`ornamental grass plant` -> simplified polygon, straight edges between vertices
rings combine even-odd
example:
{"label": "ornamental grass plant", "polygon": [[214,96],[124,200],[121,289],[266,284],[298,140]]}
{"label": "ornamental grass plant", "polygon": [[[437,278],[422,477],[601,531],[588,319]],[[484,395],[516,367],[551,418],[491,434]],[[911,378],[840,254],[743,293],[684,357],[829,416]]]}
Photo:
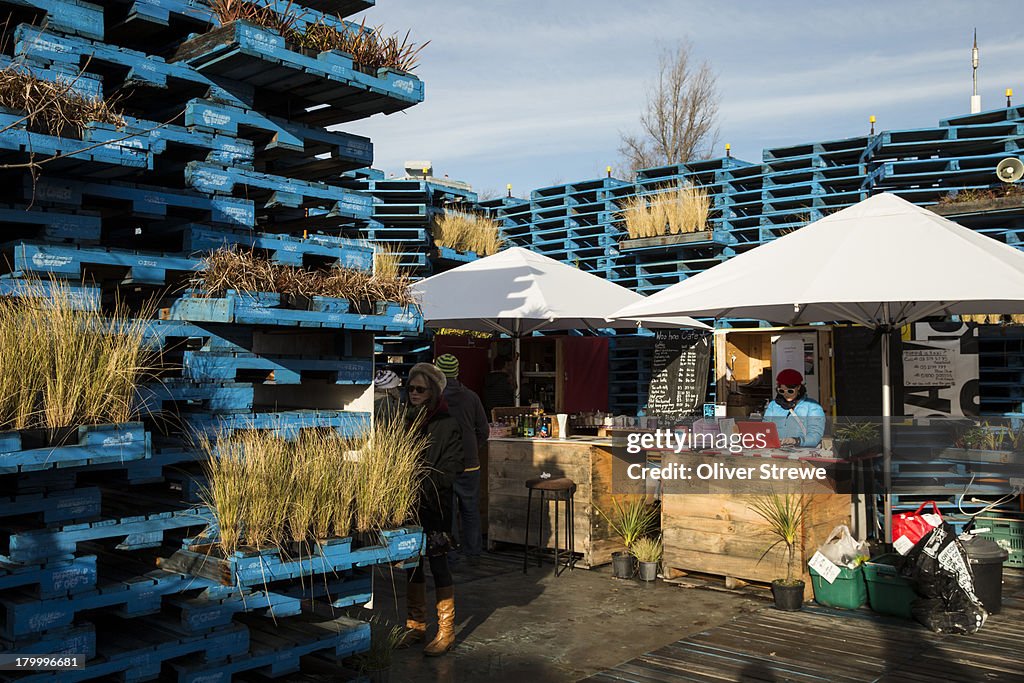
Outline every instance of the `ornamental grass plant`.
{"label": "ornamental grass plant", "polygon": [[210,6],[220,25],[240,20],[278,33],[295,46],[317,52],[338,51],[350,55],[355,65],[373,73],[381,67],[410,73],[418,65],[420,52],[430,43],[417,44],[410,41],[410,31],[401,36],[397,33],[386,35],[382,26],[366,27],[365,20],[357,27],[346,23],[340,15],[336,21],[328,21],[321,17],[306,22],[309,12],[291,1],[280,11],[275,11],[268,2],[257,2],[242,0],[212,0]]}
{"label": "ornamental grass plant", "polygon": [[407,307],[415,302],[409,290],[410,278],[398,265],[397,254],[380,249],[375,256],[375,272],[349,268],[333,267],[319,270],[309,269],[275,263],[251,250],[224,248],[213,251],[204,257],[200,269],[189,283],[191,287],[210,297],[223,297],[230,290],[241,292],[264,292],[307,297],[318,296],[347,299],[354,302],[390,301]]}
{"label": "ornamental grass plant", "polygon": [[661,236],[667,234],[681,234],[697,232],[705,230],[711,206],[709,196],[704,188],[688,186],[654,195],[636,196],[627,201],[621,212],[627,233],[631,239]]}
{"label": "ornamental grass plant", "polygon": [[485,217],[473,214],[447,210],[435,219],[433,229],[433,236],[436,244],[462,252],[474,252],[481,256],[487,256],[498,252],[504,245],[497,222]]}
{"label": "ornamental grass plant", "polygon": [[91,122],[106,123],[121,127],[126,124],[115,104],[98,97],[84,95],[74,90],[74,79],[51,81],[38,78],[24,65],[12,64],[0,69],[0,106],[25,117],[24,121],[28,130],[61,137],[67,134],[80,139],[86,125]]}
{"label": "ornamental grass plant", "polygon": [[631,554],[636,558],[638,562],[652,563],[656,563],[660,561],[662,556],[662,542],[660,537],[654,537],[646,536],[636,540],[630,549]]}
{"label": "ornamental grass plant", "polygon": [[25,280],[20,296],[0,298],[0,419],[0,429],[55,429],[82,425],[126,422],[137,416],[136,388],[154,366],[157,353],[146,345],[145,337],[147,310],[135,318],[120,304],[107,313],[62,281],[54,279],[46,282]]}
{"label": "ornamental grass plant", "polygon": [[296,545],[307,554],[323,539],[398,527],[411,519],[424,473],[419,454],[427,442],[417,429],[408,429],[403,421],[380,421],[364,433],[349,439],[330,429],[305,431],[292,441],[263,430],[243,430],[200,439],[200,446],[207,455],[205,466],[208,482],[202,497],[216,519],[216,538],[225,556],[242,548],[285,547]]}

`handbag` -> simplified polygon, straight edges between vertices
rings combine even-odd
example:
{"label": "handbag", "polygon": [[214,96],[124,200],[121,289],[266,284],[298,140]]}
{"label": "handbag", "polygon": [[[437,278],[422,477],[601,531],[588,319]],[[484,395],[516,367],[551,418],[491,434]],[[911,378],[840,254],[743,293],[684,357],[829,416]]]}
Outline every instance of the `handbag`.
{"label": "handbag", "polygon": [[[904,513],[894,514],[892,518],[892,535],[894,546],[901,554],[905,554],[923,537],[942,524],[942,517],[935,501],[925,501],[914,513]],[[930,504],[934,513],[922,512]]]}

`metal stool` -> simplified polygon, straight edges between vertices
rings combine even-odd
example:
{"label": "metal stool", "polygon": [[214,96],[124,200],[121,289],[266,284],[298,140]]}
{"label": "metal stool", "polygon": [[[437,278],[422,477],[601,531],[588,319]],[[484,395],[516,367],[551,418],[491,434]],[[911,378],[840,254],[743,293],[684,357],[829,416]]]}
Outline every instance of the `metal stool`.
{"label": "metal stool", "polygon": [[[559,501],[565,501],[565,513],[566,540],[568,557],[562,571],[566,568],[574,569],[575,560],[574,549],[574,508],[573,499],[577,486],[572,480],[564,477],[547,479],[539,478],[528,480],[525,485],[528,490],[527,514],[524,536],[524,554],[523,573],[527,572],[530,549],[529,533],[533,491],[538,491],[540,495],[541,507],[538,523],[538,550],[543,552],[543,526],[547,511],[546,496],[550,494],[555,503],[554,528],[554,556],[555,577],[560,575],[559,566],[560,553],[559,540]],[[542,565],[542,558],[538,552],[538,566]]]}

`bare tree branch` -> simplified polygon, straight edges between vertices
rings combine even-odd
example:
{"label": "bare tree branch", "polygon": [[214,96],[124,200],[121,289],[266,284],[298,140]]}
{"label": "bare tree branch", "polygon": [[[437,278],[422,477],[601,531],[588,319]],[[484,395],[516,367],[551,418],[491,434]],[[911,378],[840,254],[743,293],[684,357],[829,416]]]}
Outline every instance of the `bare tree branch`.
{"label": "bare tree branch", "polygon": [[648,93],[645,108],[640,118],[641,130],[640,134],[622,133],[619,150],[622,159],[620,166],[631,172],[644,168],[681,163],[694,159],[709,159],[718,143],[718,116],[719,98],[716,75],[707,61],[695,64],[690,43],[682,43],[675,48],[664,51],[659,60],[659,73]]}

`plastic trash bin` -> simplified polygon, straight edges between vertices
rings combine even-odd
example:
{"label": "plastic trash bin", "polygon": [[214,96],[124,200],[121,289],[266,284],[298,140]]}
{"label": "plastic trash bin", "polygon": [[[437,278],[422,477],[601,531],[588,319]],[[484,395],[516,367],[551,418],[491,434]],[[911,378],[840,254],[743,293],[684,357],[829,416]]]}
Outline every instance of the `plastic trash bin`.
{"label": "plastic trash bin", "polygon": [[965,534],[960,540],[968,556],[974,576],[975,584],[975,592],[985,608],[991,614],[997,614],[1001,611],[1002,588],[1002,576],[1003,564],[1008,558],[1008,552],[993,541],[983,538]]}
{"label": "plastic trash bin", "polygon": [[909,580],[900,576],[896,566],[902,558],[895,554],[884,554],[864,564],[864,575],[866,580],[869,604],[873,611],[883,614],[912,619],[911,605],[917,598],[913,585]]}

